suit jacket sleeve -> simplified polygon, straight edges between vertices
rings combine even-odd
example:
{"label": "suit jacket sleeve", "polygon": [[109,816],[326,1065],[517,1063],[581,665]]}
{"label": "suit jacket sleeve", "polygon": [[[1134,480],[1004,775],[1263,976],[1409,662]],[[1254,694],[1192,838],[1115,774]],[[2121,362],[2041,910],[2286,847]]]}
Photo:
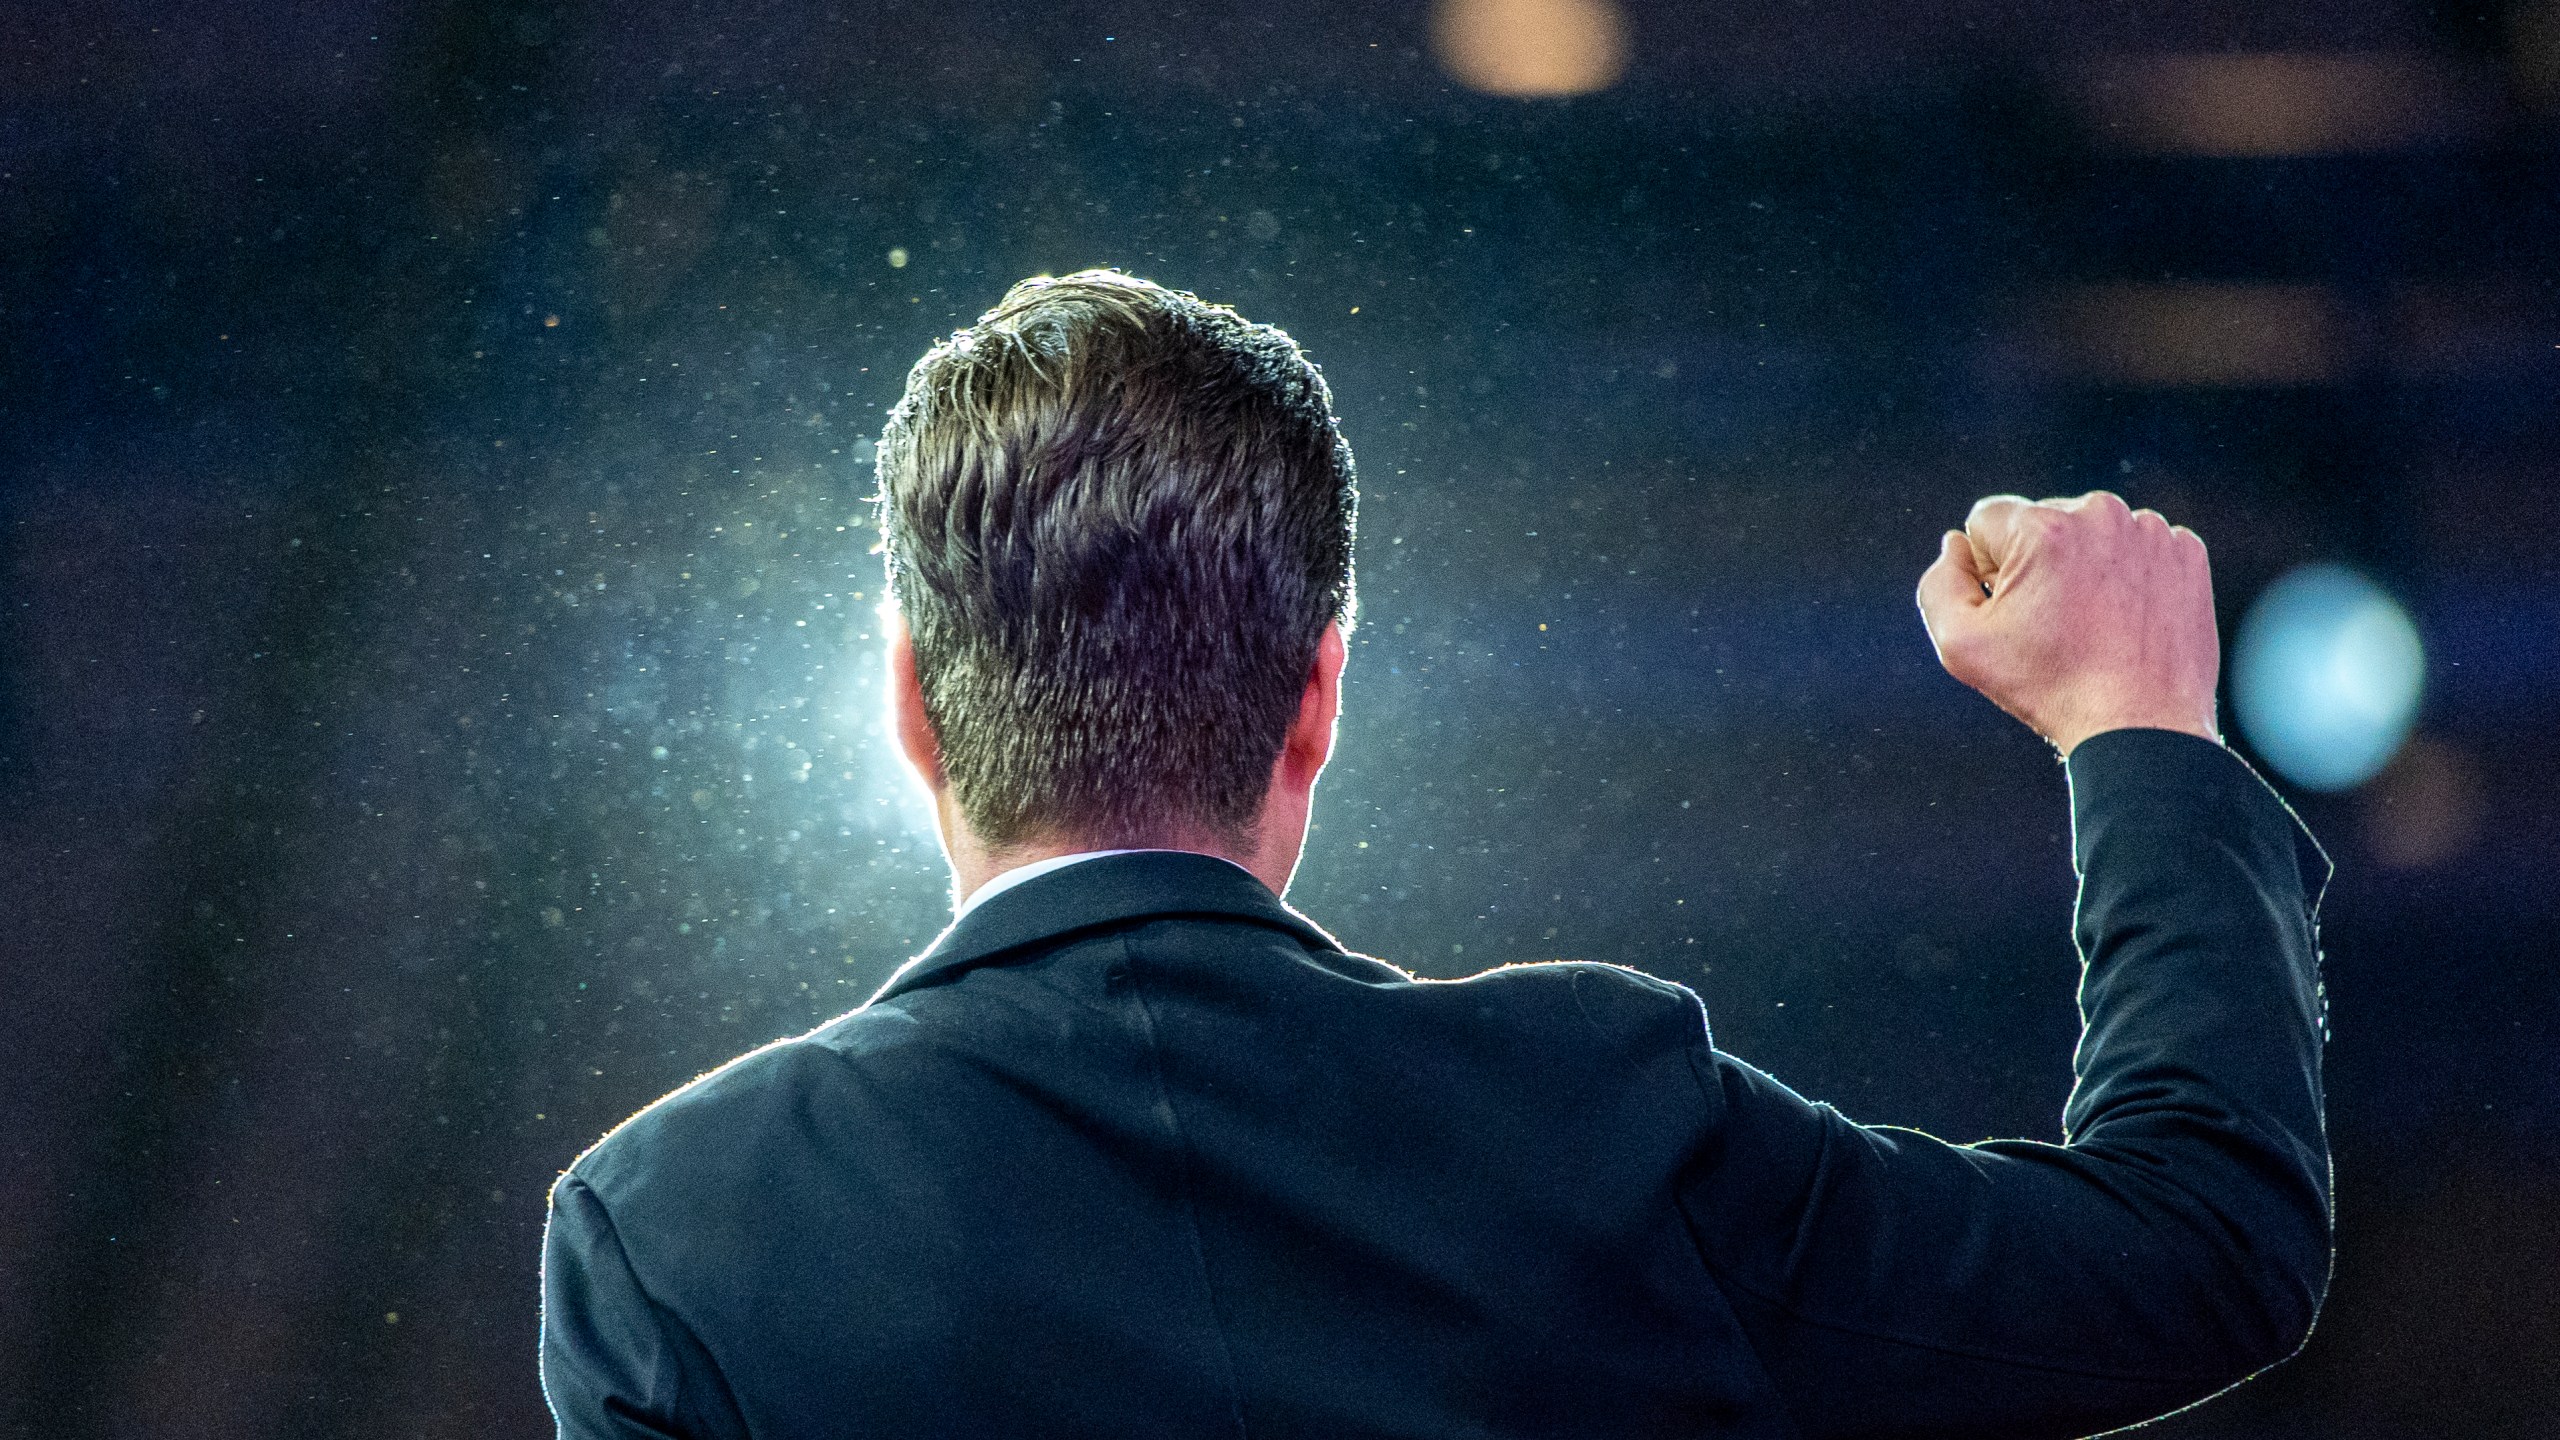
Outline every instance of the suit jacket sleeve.
{"label": "suit jacket sleeve", "polygon": [[543,1388],[562,1440],[697,1440],[745,1434],[725,1385],[710,1356],[679,1319],[663,1310],[642,1287],[602,1199],[573,1171],[555,1185],[544,1248],[541,1365]]}
{"label": "suit jacket sleeve", "polygon": [[1682,1199],[1703,1254],[1735,1305],[1756,1352],[1807,1436],[2070,1436],[2132,1423],[2200,1399],[2293,1352],[2307,1334],[2326,1286],[2330,1258],[2329,1173],[2319,1074],[2324,1008],[2316,971],[2315,913],[2328,864],[2288,810],[2246,766],[2216,745],[2168,731],[2128,730],[2092,737],[2070,756],[2083,1030],[2061,1146],[2014,1140],[1955,1146],[1916,1131],[1858,1125],[1702,1043],[1695,1053],[1717,1137],[1684,1182]]}

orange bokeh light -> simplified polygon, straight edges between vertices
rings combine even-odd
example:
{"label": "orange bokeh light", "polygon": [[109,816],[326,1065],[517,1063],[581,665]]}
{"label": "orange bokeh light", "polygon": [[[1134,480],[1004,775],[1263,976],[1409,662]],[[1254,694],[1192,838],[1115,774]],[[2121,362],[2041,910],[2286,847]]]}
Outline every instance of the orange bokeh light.
{"label": "orange bokeh light", "polygon": [[1434,15],[1433,46],[1442,66],[1464,86],[1489,94],[1519,98],[1561,97],[1605,90],[1622,76],[1628,55],[1628,25],[1615,0],[1441,0]]}

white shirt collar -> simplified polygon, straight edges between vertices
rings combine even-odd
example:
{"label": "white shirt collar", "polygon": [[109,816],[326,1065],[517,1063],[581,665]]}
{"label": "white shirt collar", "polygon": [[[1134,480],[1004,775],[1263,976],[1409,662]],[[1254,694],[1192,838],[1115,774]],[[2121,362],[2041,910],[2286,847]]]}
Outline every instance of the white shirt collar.
{"label": "white shirt collar", "polygon": [[1055,856],[1027,863],[1002,872],[984,883],[955,909],[955,921],[997,895],[1037,877],[1081,862],[1135,852],[1126,848],[1079,852]]}
{"label": "white shirt collar", "polygon": [[[1119,855],[1146,853],[1206,853],[1164,849],[1155,847],[1087,851],[1049,857],[1021,865],[1000,873],[986,882],[955,909],[954,922],[997,895],[1035,878],[1082,862]],[[1236,863],[1222,856],[1207,856],[1232,865]],[[1240,871],[1246,867],[1235,865]]]}

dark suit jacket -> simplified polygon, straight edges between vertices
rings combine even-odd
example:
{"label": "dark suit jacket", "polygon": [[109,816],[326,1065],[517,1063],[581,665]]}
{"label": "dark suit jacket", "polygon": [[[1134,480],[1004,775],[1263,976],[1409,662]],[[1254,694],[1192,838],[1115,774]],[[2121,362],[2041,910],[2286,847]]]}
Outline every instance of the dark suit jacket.
{"label": "dark suit jacket", "polygon": [[2012,1140],[1958,1147],[1911,1130],[1860,1126],[1712,1047],[1699,1000],[1684,988],[1603,964],[1541,963],[1438,983],[1347,952],[1233,865],[1162,851],[1089,861],[1028,882],[971,912],[857,1012],[744,1057],[651,1106],[583,1156],[556,1186],[544,1265],[543,1381],[565,1436],[2062,1436],[2123,1424],[2192,1401],[2292,1352],[2312,1324],[2330,1259],[2313,909],[2327,863],[2263,783],[2218,746],[2161,731],[2097,736],[2071,757],[2085,1027],[2064,1146]]}

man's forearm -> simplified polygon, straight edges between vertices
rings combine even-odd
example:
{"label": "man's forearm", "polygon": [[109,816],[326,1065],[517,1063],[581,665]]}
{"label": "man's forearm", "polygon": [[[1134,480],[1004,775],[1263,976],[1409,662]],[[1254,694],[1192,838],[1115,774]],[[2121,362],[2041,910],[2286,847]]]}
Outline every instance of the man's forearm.
{"label": "man's forearm", "polygon": [[2323,1021],[2314,915],[2329,863],[2287,808],[2238,758],[2204,740],[2156,730],[2121,730],[2090,738],[2071,755],[2075,857],[2082,879],[2075,930],[2085,965],[2082,999],[2085,1026],[2065,1128],[2075,1146],[2186,1159],[2159,1166],[2161,1182],[2190,1190],[2200,1243],[2218,1242],[2242,1303],[2227,1309],[2232,1342],[2263,1365],[2290,1352],[2307,1332],[2325,1286],[2329,1262],[2329,1168],[2320,1073]]}

